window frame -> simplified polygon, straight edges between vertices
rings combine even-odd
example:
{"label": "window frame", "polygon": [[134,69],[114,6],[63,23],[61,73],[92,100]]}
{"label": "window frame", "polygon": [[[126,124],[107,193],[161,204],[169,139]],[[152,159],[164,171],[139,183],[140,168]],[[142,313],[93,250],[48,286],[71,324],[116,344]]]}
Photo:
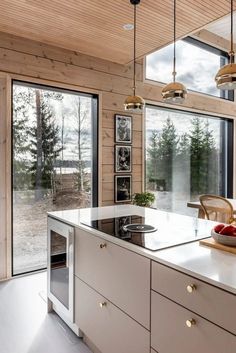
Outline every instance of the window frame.
{"label": "window frame", "polygon": [[215,114],[194,110],[187,110],[189,109],[161,105],[150,103],[145,104],[144,121],[144,132],[143,139],[144,143],[143,154],[144,167],[143,178],[143,187],[146,191],[146,170],[147,172],[146,163],[146,108],[160,109],[173,112],[176,111],[179,113],[184,113],[200,115],[202,117],[211,117],[216,119],[220,119],[227,122],[226,129],[226,133],[223,137],[221,142],[223,151],[227,151],[227,158],[222,161],[222,170],[226,170],[225,171],[222,182],[222,188],[224,191],[224,197],[229,198],[233,198],[234,178],[234,151],[235,147],[234,138],[234,127],[235,121],[233,117],[231,118],[222,116],[218,116]]}
{"label": "window frame", "polygon": [[[179,39],[187,43],[191,44],[204,50],[219,56],[220,58],[221,67],[229,63],[229,56],[227,52],[212,45],[206,43],[190,36],[187,37]],[[194,93],[201,94],[210,97],[218,99],[223,99],[227,101],[234,102],[235,99],[234,94],[234,90],[226,91],[220,90],[220,96],[216,96],[211,94],[202,92],[187,88],[189,92]],[[149,82],[154,82],[162,86],[166,85],[167,83],[148,78],[146,75],[146,71],[147,61],[145,56],[144,73],[144,81]],[[227,98],[227,94],[228,92],[228,96]],[[160,50],[162,49],[161,47]]]}
{"label": "window frame", "polygon": [[71,94],[78,95],[91,98],[92,102],[92,168],[92,188],[91,192],[92,202],[92,207],[98,207],[99,201],[99,167],[98,169],[99,161],[99,95],[94,93],[87,93],[83,91],[62,87],[64,86],[55,86],[52,84],[32,82],[23,80],[16,78],[17,79],[12,78],[11,81],[11,126],[11,163],[10,161],[11,169],[11,210],[10,214],[11,224],[11,276],[15,277],[23,275],[30,273],[39,272],[47,269],[46,268],[42,268],[30,271],[26,271],[19,274],[14,274],[13,257],[14,259],[13,244],[13,181],[13,86],[16,85],[35,88],[44,89],[50,91],[66,93]]}

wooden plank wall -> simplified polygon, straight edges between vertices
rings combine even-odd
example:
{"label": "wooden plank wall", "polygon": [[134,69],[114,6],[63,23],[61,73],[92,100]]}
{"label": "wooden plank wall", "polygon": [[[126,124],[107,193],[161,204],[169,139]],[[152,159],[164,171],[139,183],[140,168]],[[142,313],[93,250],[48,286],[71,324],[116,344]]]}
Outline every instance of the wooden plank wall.
{"label": "wooden plank wall", "polygon": [[[100,94],[102,103],[100,121],[101,136],[100,167],[101,183],[99,199],[101,205],[106,205],[113,204],[114,196],[113,182],[114,176],[114,114],[119,113],[124,113],[123,106],[123,102],[126,96],[131,93],[132,81],[132,66],[125,66],[113,63],[76,53],[27,40],[4,34],[0,34],[0,71],[9,74],[13,77],[34,82],[45,82],[46,84],[61,85],[75,89],[94,92]],[[133,116],[133,183],[132,188],[133,192],[139,192],[142,188],[142,140],[141,136],[142,124],[142,115]],[[138,79],[141,83],[142,75],[142,66],[138,63]]]}
{"label": "wooden plank wall", "polygon": [[10,164],[9,161],[9,152],[10,154],[9,145],[9,140],[6,136],[10,136],[9,125],[10,107],[9,103],[10,97],[9,95],[10,91],[10,84],[9,77],[5,75],[0,75],[0,162],[0,207],[0,280],[9,276],[10,262],[9,264],[10,254],[10,241],[11,243],[10,231],[11,223],[10,214],[7,210],[10,204],[10,178],[8,177]]}
{"label": "wooden plank wall", "polygon": [[[127,95],[131,94],[132,80],[132,65],[124,66],[74,52],[6,34],[0,33],[0,72],[2,76],[20,79],[33,82],[45,83],[51,85],[97,93],[100,99],[100,162],[99,167],[100,177],[99,198],[99,205],[109,205],[114,204],[114,113],[124,113],[123,103]],[[132,189],[133,193],[142,191],[143,186],[143,115],[133,115],[133,182]],[[191,109],[196,109],[222,115],[236,116],[236,105],[219,99],[210,98],[203,95],[190,93],[184,107]],[[143,81],[143,65],[138,63],[137,74],[138,83],[137,92],[149,102],[156,104],[161,101],[161,86],[157,84]],[[5,135],[5,115],[6,94],[4,90],[4,80],[0,80],[0,116],[1,120],[0,139],[1,157],[4,153],[6,136],[10,142],[10,137]],[[0,182],[0,207],[2,220],[5,216],[6,208],[4,196],[4,188],[5,178],[10,178],[10,170],[4,177],[4,171],[1,167]],[[1,243],[0,260],[3,255],[0,265],[0,278],[6,273],[6,263],[3,254],[5,239],[3,223],[1,222],[2,229],[0,243]],[[1,159],[1,165],[5,165],[5,160]],[[10,192],[9,184],[6,192]]]}
{"label": "wooden plank wall", "polygon": [[0,274],[0,278],[4,278],[6,275],[6,255],[5,257],[6,251],[6,235],[7,233],[5,228],[6,224],[5,220],[6,218],[6,179],[5,171],[6,161],[6,141],[5,137],[6,129],[6,121],[5,117],[6,111],[5,112],[6,96],[6,81],[4,78],[0,78],[0,108],[1,106],[0,113],[0,153],[1,159],[0,182],[0,222],[1,226],[0,231],[0,257],[1,261]]}
{"label": "wooden plank wall", "polygon": [[[42,80],[46,83],[57,85],[65,84],[79,90],[93,91],[101,94],[101,103],[102,101],[100,122],[102,141],[101,147],[102,171],[102,182],[100,195],[100,204],[105,205],[112,204],[113,200],[114,152],[113,153],[114,139],[114,113],[124,113],[123,108],[123,103],[126,96],[131,93],[132,79],[132,65],[124,66],[81,54],[43,44],[6,34],[0,33],[0,71],[10,74],[12,77],[16,77],[33,81]],[[142,115],[135,115],[133,121],[133,192],[141,191],[142,185]],[[197,94],[189,94],[185,106],[189,108],[197,109],[218,114],[236,115],[236,108],[235,104]],[[161,101],[161,86],[155,83],[143,82],[143,70],[142,65],[138,64],[138,85],[137,92],[147,100],[154,103]]]}

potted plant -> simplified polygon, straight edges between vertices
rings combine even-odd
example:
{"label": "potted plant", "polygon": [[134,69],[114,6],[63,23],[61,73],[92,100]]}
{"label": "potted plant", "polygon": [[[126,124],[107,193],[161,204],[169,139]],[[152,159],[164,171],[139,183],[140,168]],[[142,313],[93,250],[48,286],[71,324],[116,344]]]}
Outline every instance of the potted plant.
{"label": "potted plant", "polygon": [[132,201],[134,205],[145,207],[150,207],[153,203],[155,200],[155,195],[153,193],[147,192],[144,192],[140,193],[135,193],[133,196]]}

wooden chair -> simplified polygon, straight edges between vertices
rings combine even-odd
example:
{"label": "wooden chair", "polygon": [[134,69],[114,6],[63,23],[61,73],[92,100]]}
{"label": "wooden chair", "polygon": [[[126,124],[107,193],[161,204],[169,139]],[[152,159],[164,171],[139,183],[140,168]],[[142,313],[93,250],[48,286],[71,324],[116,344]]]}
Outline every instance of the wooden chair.
{"label": "wooden chair", "polygon": [[236,221],[233,214],[233,207],[231,203],[226,199],[223,197],[214,195],[206,194],[205,195],[201,195],[199,199],[200,199],[201,206],[204,211],[206,219],[223,223],[230,224]]}

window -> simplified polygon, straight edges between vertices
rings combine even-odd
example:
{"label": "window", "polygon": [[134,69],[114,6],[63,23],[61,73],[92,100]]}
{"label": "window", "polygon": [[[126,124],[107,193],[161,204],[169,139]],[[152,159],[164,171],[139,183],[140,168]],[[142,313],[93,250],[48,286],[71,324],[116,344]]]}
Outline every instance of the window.
{"label": "window", "polygon": [[[223,91],[216,88],[215,80],[215,76],[220,67],[228,63],[228,55],[220,50],[192,38],[187,38],[182,40],[177,41],[176,45],[177,51],[176,50],[177,58],[177,81],[184,83],[187,89],[231,100],[234,100],[233,91]],[[172,81],[173,61],[173,44],[172,44],[151,54],[146,57],[146,78],[152,80],[162,83],[168,83]]]}
{"label": "window", "polygon": [[232,197],[232,175],[233,171],[232,167],[233,139],[233,121],[205,115],[191,113],[179,110],[147,106],[146,109],[146,127],[145,131],[146,139],[146,190],[155,193],[156,199],[154,206],[163,210],[184,214],[194,215],[192,209],[187,208],[187,201],[195,201],[199,199],[199,195],[206,193],[216,194],[229,197]]}
{"label": "window", "polygon": [[97,206],[97,100],[96,96],[44,86],[36,85],[15,81],[13,85],[12,117],[12,203],[13,275],[45,268],[47,264],[47,212],[64,209]]}

